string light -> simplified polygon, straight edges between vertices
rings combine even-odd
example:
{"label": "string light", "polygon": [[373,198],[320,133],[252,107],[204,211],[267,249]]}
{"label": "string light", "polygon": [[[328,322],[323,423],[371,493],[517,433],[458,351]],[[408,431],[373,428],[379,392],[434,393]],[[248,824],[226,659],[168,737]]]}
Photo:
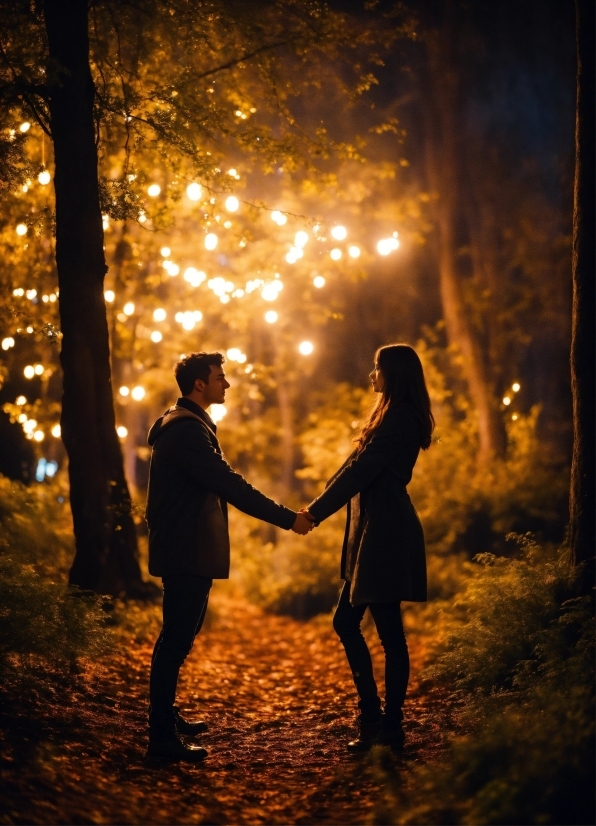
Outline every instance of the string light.
{"label": "string light", "polygon": [[334,239],[340,241],[345,239],[347,235],[347,229],[343,226],[340,225],[332,227],[331,234]]}
{"label": "string light", "polygon": [[201,199],[202,193],[202,187],[198,183],[194,182],[187,186],[186,191],[187,197],[192,201],[197,201]]}
{"label": "string light", "polygon": [[153,313],[153,319],[158,322],[164,321],[166,319],[167,315],[166,310],[163,308],[157,308]]}
{"label": "string light", "polygon": [[25,133],[30,130],[31,125],[29,122],[25,121],[20,125],[19,129],[21,133]]}
{"label": "string light", "polygon": [[144,398],[145,394],[145,389],[141,386],[136,386],[132,389],[131,394],[132,398],[136,401],[140,401]]}
{"label": "string light", "polygon": [[21,223],[17,225],[16,230],[17,235],[22,236],[26,235],[28,230],[27,226],[25,224]]}
{"label": "string light", "polygon": [[517,393],[521,388],[521,386],[518,382],[514,382],[516,383],[513,383],[512,388],[513,392]]}
{"label": "string light", "polygon": [[334,260],[336,261],[341,259],[342,257],[342,252],[339,248],[335,248],[330,251],[330,257]]}
{"label": "string light", "polygon": [[19,395],[15,401],[16,406],[21,406],[25,404],[26,404],[27,400],[25,396],[23,395]]}
{"label": "string light", "polygon": [[208,233],[205,238],[204,244],[207,250],[213,250],[217,247],[218,241],[218,236],[214,233]]}
{"label": "string light", "polygon": [[6,351],[15,346],[15,341],[13,337],[7,337],[2,340],[1,347],[3,348],[1,349]]}
{"label": "string light", "polygon": [[104,293],[104,298],[106,302],[110,303],[114,302],[115,298],[115,292],[112,290],[106,290]]}
{"label": "string light", "polygon": [[150,197],[154,198],[159,196],[161,192],[161,188],[158,184],[154,183],[155,184],[152,184],[148,187],[147,192]]}
{"label": "string light", "polygon": [[303,355],[311,355],[314,350],[314,345],[309,341],[304,341],[299,344],[298,351]]}
{"label": "string light", "polygon": [[225,202],[225,208],[230,212],[235,212],[239,209],[240,203],[236,196],[230,195]]}
{"label": "string light", "polygon": [[278,210],[274,210],[271,214],[271,220],[279,226],[284,226],[287,222],[287,216]]}
{"label": "string light", "polygon": [[296,247],[301,248],[305,246],[309,239],[308,233],[304,231],[298,231],[295,236],[294,243]]}
{"label": "string light", "polygon": [[171,250],[169,247],[165,246],[161,248],[160,253],[163,258],[168,258],[171,254]]}
{"label": "string light", "polygon": [[130,390],[128,386],[121,386],[119,389],[119,394],[124,397],[126,397],[130,394]]}
{"label": "string light", "polygon": [[128,302],[124,305],[123,309],[123,313],[127,316],[131,316],[135,311],[135,304],[132,302]]}
{"label": "string light", "polygon": [[348,252],[349,256],[353,258],[357,258],[360,256],[361,252],[359,247],[355,245],[351,245],[348,250]]}
{"label": "string light", "polygon": [[509,396],[505,396],[502,401],[503,401],[503,404],[507,406],[511,404],[511,399]]}
{"label": "string light", "polygon": [[202,282],[206,280],[206,275],[204,271],[200,271],[193,267],[190,267],[185,270],[183,278],[193,287],[198,287]]}
{"label": "string light", "polygon": [[325,284],[325,279],[323,276],[317,275],[313,280],[313,285],[318,289],[322,288]]}
{"label": "string light", "polygon": [[45,435],[42,430],[37,430],[33,433],[33,437],[35,441],[40,442],[44,440],[45,436]]}
{"label": "string light", "polygon": [[51,430],[51,434],[56,438],[60,438],[61,436],[61,425],[59,424],[55,424]]}
{"label": "string light", "polygon": [[44,369],[43,365],[39,363],[34,365],[34,373],[37,375],[43,375],[44,371]]}
{"label": "string light", "polygon": [[377,243],[377,250],[379,254],[384,256],[388,255],[399,247],[399,242],[396,237],[397,233],[394,233],[392,237],[388,238],[382,239]]}
{"label": "string light", "polygon": [[271,310],[266,312],[264,317],[266,322],[271,324],[276,323],[278,319],[278,315],[276,311]]}
{"label": "string light", "polygon": [[39,173],[38,178],[38,182],[43,186],[48,185],[51,179],[50,171],[44,170]]}
{"label": "string light", "polygon": [[161,342],[161,341],[163,337],[162,333],[159,331],[152,331],[150,337],[152,342],[157,343]]}
{"label": "string light", "polygon": [[117,435],[122,439],[125,439],[128,434],[128,431],[126,427],[122,425],[121,425],[116,428]]}

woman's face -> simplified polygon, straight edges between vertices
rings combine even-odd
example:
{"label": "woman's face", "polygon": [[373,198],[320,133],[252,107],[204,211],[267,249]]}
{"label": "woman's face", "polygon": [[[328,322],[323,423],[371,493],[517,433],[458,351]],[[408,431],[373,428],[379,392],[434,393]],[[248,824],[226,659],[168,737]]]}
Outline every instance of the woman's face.
{"label": "woman's face", "polygon": [[385,383],[383,375],[379,366],[378,362],[376,362],[373,369],[369,375],[374,392],[382,392]]}

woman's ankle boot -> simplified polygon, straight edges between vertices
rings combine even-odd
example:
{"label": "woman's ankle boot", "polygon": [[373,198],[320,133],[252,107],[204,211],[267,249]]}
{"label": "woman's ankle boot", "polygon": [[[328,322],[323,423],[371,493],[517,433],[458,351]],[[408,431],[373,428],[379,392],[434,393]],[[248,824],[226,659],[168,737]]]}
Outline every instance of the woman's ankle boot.
{"label": "woman's ankle boot", "polygon": [[358,719],[359,733],[358,737],[347,744],[348,751],[353,752],[364,752],[369,750],[377,740],[380,731],[381,721],[380,715],[371,717],[360,714]]}

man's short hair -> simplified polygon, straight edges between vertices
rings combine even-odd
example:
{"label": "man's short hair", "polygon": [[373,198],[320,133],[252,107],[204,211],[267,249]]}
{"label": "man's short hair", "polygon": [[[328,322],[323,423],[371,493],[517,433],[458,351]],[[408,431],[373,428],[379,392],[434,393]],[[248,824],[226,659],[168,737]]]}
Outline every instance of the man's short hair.
{"label": "man's short hair", "polygon": [[213,353],[199,352],[188,354],[180,359],[175,366],[174,370],[174,374],[182,395],[186,396],[191,394],[196,380],[199,379],[208,384],[212,366],[221,367],[226,360],[224,356],[218,352]]}

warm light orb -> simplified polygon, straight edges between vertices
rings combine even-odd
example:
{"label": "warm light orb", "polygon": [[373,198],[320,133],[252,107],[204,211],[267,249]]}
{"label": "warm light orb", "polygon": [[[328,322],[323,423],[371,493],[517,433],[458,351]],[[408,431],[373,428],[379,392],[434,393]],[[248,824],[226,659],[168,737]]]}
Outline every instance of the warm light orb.
{"label": "warm light orb", "polygon": [[118,434],[119,438],[124,439],[128,435],[128,431],[126,427],[121,425],[116,428],[117,436]]}
{"label": "warm light orb", "polygon": [[503,404],[507,406],[511,404],[511,399],[509,396],[505,396],[502,401],[503,401]]}
{"label": "warm light orb", "polygon": [[521,388],[521,386],[518,382],[514,382],[516,383],[513,383],[512,388],[513,392],[517,393]]}
{"label": "warm light orb", "polygon": [[115,298],[115,292],[111,290],[106,290],[104,293],[104,298],[106,302],[110,303],[114,302]]}
{"label": "warm light orb", "polygon": [[161,248],[160,253],[163,258],[168,258],[171,254],[171,250],[169,247],[165,246]]}
{"label": "warm light orb", "polygon": [[232,177],[236,179],[238,179],[240,177],[235,168],[232,168],[228,170],[227,174]]}
{"label": "warm light orb", "polygon": [[271,310],[266,312],[264,317],[266,322],[272,324],[278,321],[278,316],[277,312]]}
{"label": "warm light orb", "polygon": [[15,401],[15,404],[19,406],[26,404],[27,400],[25,396],[23,395],[19,395]]}
{"label": "warm light orb", "polygon": [[26,235],[28,230],[27,226],[25,224],[21,223],[17,225],[16,230],[17,235],[22,236]]}
{"label": "warm light orb", "polygon": [[214,423],[216,424],[224,418],[227,413],[227,409],[225,405],[217,404],[212,404],[210,407],[210,416]]}
{"label": "warm light orb", "polygon": [[39,173],[38,178],[39,183],[43,186],[48,185],[51,179],[50,171],[44,170],[43,171]]}
{"label": "warm light orb", "polygon": [[264,300],[269,301],[273,301],[277,299],[279,293],[283,288],[283,283],[278,279],[275,280],[264,285],[261,291],[261,295]]}
{"label": "warm light orb", "polygon": [[2,345],[1,343],[2,350],[6,351],[15,346],[15,341],[13,337],[7,337],[2,340]]}
{"label": "warm light orb", "polygon": [[340,225],[332,227],[331,234],[334,239],[340,241],[345,239],[347,235],[347,229],[343,226]]}
{"label": "warm light orb", "polygon": [[325,284],[325,279],[323,276],[317,275],[313,280],[313,284],[317,289],[321,289]]}
{"label": "warm light orb", "polygon": [[379,254],[384,256],[388,255],[399,247],[399,242],[396,237],[395,232],[392,237],[381,239],[377,244],[377,250]]}
{"label": "warm light orb", "polygon": [[126,397],[130,394],[130,390],[128,386],[122,386],[119,388],[119,392],[121,396]]}
{"label": "warm light orb", "polygon": [[45,435],[42,430],[37,430],[33,433],[33,437],[35,441],[40,442],[44,440],[45,436]]}
{"label": "warm light orb", "polygon": [[511,417],[513,421],[517,421],[518,417],[518,415],[517,413],[513,413]]}
{"label": "warm light orb", "polygon": [[61,435],[61,428],[60,424],[56,424],[51,430],[51,435],[58,439]]}
{"label": "warm light orb", "polygon": [[19,129],[21,133],[25,133],[29,130],[31,126],[30,122],[25,121],[20,125]]}
{"label": "warm light orb", "polygon": [[35,372],[34,367],[31,365],[27,365],[24,369],[23,371],[25,378],[30,379],[34,378]]}
{"label": "warm light orb", "polygon": [[360,256],[361,252],[359,247],[355,245],[351,245],[348,250],[348,252],[349,256],[353,258],[357,258]]}
{"label": "warm light orb", "polygon": [[167,271],[169,276],[174,277],[178,275],[180,271],[179,266],[174,263],[170,261],[164,261],[163,267]]}
{"label": "warm light orb", "polygon": [[218,236],[214,233],[208,233],[205,238],[204,244],[207,250],[213,250],[217,247],[218,241]]}
{"label": "warm light orb", "polygon": [[200,271],[193,267],[188,267],[184,273],[184,278],[190,285],[194,287],[198,287],[202,282],[206,280],[206,275],[204,271]]}
{"label": "warm light orb", "polygon": [[141,386],[136,386],[132,389],[131,394],[132,398],[136,401],[141,401],[145,396],[145,389]]}
{"label": "warm light orb", "polygon": [[158,322],[164,321],[166,319],[167,315],[166,310],[163,308],[157,308],[153,313],[153,319]]}
{"label": "warm light orb", "polygon": [[150,336],[152,342],[157,343],[161,342],[161,341],[163,337],[162,333],[159,331],[152,331],[151,335]]}
{"label": "warm light orb", "polygon": [[38,363],[34,365],[34,373],[39,376],[43,375],[44,371],[44,369],[43,365]]}
{"label": "warm light orb", "polygon": [[274,210],[271,214],[271,219],[279,226],[284,226],[287,222],[287,216],[278,210]]}
{"label": "warm light orb", "polygon": [[152,184],[148,187],[147,192],[150,197],[156,197],[160,195],[161,191],[161,187],[157,184],[153,183],[155,184]]}
{"label": "warm light orb", "polygon": [[298,231],[295,236],[294,243],[296,247],[301,248],[305,246],[309,239],[308,233],[304,231]]}
{"label": "warm light orb", "polygon": [[339,248],[335,248],[330,251],[330,257],[334,260],[336,261],[341,259],[342,257],[342,253],[340,249]]}
{"label": "warm light orb", "polygon": [[123,306],[123,311],[125,315],[130,316],[135,312],[135,304],[132,302],[128,302]]}
{"label": "warm light orb", "polygon": [[298,351],[303,355],[311,355],[314,349],[314,345],[309,341],[304,341],[299,344]]}
{"label": "warm light orb", "polygon": [[239,199],[235,196],[229,195],[225,202],[225,207],[227,211],[232,212],[236,212],[239,208],[240,204]]}
{"label": "warm light orb", "polygon": [[198,183],[194,182],[187,186],[186,191],[187,197],[192,201],[197,201],[201,198],[202,194],[202,187]]}

